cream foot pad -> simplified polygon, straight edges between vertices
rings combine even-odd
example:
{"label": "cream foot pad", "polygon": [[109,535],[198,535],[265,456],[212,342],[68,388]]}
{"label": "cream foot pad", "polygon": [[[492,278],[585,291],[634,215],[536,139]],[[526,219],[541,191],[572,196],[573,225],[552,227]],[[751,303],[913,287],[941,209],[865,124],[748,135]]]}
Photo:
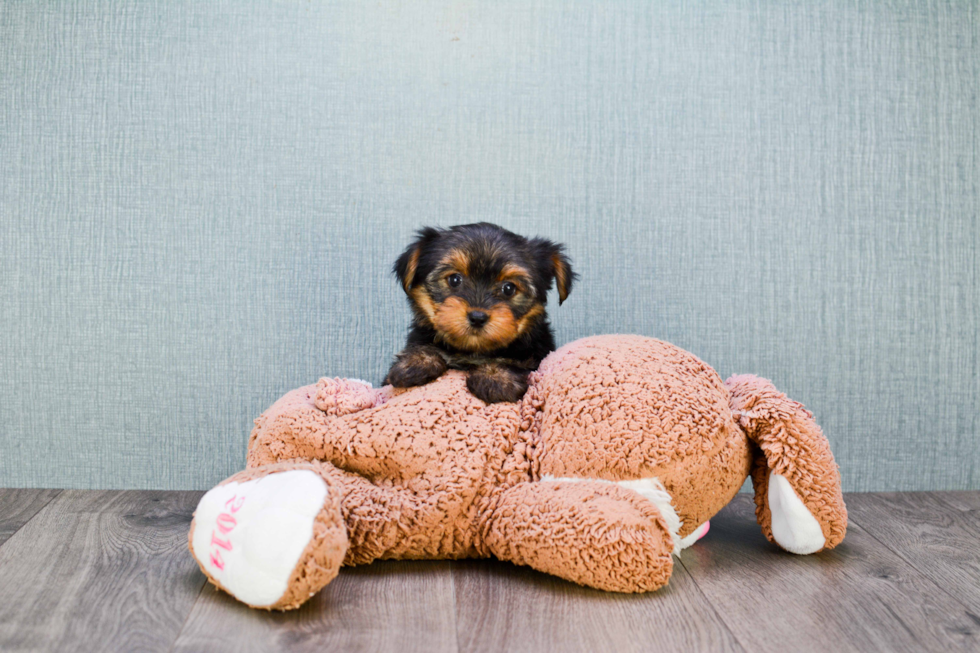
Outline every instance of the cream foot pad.
{"label": "cream foot pad", "polygon": [[809,511],[796,493],[787,479],[781,475],[774,472],[770,474],[768,485],[768,502],[771,515],[771,530],[773,537],[782,548],[795,554],[811,554],[823,548],[826,541],[819,523]]}
{"label": "cream foot pad", "polygon": [[203,496],[196,510],[194,529],[191,538],[191,548],[203,571],[237,599],[256,607],[279,607],[301,558],[313,542],[315,521],[324,508],[328,487],[317,473],[300,469],[269,474],[258,479],[219,485]]}

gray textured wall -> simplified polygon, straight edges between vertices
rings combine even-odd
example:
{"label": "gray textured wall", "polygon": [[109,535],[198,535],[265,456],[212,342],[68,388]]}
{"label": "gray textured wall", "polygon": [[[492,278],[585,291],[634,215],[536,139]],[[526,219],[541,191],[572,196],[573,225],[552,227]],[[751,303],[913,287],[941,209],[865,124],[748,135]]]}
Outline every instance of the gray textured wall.
{"label": "gray textured wall", "polygon": [[409,312],[387,269],[416,226],[486,220],[567,242],[582,280],[564,306],[551,308],[560,341],[603,332],[635,332],[667,339],[693,351],[721,372],[757,372],[812,408],[831,440],[848,490],[980,488],[978,328],[978,102],[980,14],[976,3],[722,2],[690,7],[647,1],[583,4],[555,0],[507,2],[221,3],[97,1],[89,3],[2,2],[0,18],[0,486],[205,488],[241,467],[251,420],[284,391],[328,374],[380,379],[404,334]]}

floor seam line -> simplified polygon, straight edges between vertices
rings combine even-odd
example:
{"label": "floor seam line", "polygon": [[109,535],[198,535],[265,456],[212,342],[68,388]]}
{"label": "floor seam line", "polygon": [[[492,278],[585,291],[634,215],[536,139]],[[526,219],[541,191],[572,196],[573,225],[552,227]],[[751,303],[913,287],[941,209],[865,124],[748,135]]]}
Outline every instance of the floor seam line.
{"label": "floor seam line", "polygon": [[459,630],[458,626],[459,622],[459,608],[456,587],[455,571],[456,563],[454,560],[449,562],[453,608],[454,624],[454,637],[456,645],[456,649],[457,653],[461,653],[461,647],[459,639]]}
{"label": "floor seam line", "polygon": [[740,648],[745,653],[752,650],[746,646],[732,629],[711,600],[700,586],[691,570],[687,568],[680,556],[677,556],[677,560],[694,585],[697,591],[703,598],[725,629],[731,635],[733,640]]}
{"label": "floor seam line", "polygon": [[854,519],[852,514],[848,514],[849,521],[860,527],[864,532],[886,549],[894,554],[901,560],[922,577],[935,586],[944,594],[963,607],[968,612],[972,609],[957,597],[951,594],[940,584],[928,574],[916,566],[916,564],[904,556],[898,551],[890,546],[865,525]]}
{"label": "floor seam line", "polygon": [[[207,577],[202,575],[202,582],[195,599],[187,613],[175,637],[168,650],[168,653],[173,653],[174,649],[185,629],[193,612],[201,598],[208,583]],[[190,551],[188,548],[188,553],[192,555]]]}
{"label": "floor seam line", "polygon": [[[929,495],[937,499],[941,503],[952,510],[960,513],[973,512],[973,510],[964,510],[955,505],[948,502],[943,495],[947,493],[947,491],[926,491]],[[967,492],[976,492],[968,490]]]}
{"label": "floor seam line", "polygon": [[197,595],[182,623],[175,637],[168,650],[168,653],[173,653],[177,643],[186,627],[193,612],[201,598],[207,585],[207,578],[205,577],[197,593]]}
{"label": "floor seam line", "polygon": [[56,494],[38,508],[31,516],[12,532],[10,534],[0,545],[0,549],[15,537],[14,536],[18,533],[30,523],[37,518],[40,513],[46,509],[66,491],[63,489],[54,488]]}

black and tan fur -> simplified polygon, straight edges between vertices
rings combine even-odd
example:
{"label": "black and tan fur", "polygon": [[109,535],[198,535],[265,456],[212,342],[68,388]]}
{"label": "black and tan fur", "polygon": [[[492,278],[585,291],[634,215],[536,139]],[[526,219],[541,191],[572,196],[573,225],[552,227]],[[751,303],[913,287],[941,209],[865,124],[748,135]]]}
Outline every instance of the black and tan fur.
{"label": "black and tan fur", "polygon": [[467,385],[472,394],[489,403],[519,400],[527,389],[527,375],[556,347],[545,310],[548,290],[556,283],[561,304],[569,294],[575,277],[562,245],[540,238],[527,239],[488,222],[439,229],[427,227],[417,232],[417,238],[396,261],[393,270],[407,294],[415,316],[404,350],[398,354],[384,381],[400,388],[421,385],[436,379],[448,369],[468,370]]}

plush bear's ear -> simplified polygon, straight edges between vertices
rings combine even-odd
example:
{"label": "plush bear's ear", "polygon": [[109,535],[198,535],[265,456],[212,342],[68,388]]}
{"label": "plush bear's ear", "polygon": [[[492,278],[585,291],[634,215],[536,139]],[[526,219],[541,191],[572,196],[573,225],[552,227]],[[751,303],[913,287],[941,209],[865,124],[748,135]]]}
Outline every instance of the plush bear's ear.
{"label": "plush bear's ear", "polygon": [[421,280],[416,276],[420,256],[425,247],[440,237],[441,233],[436,228],[426,227],[419,230],[416,234],[416,240],[397,259],[392,270],[398,279],[406,293]]}
{"label": "plush bear's ear", "polygon": [[564,246],[545,239],[535,238],[530,242],[543,273],[547,277],[549,289],[554,279],[559,295],[559,304],[563,303],[571,291],[573,283],[577,276],[572,270],[569,259],[564,252]]}

